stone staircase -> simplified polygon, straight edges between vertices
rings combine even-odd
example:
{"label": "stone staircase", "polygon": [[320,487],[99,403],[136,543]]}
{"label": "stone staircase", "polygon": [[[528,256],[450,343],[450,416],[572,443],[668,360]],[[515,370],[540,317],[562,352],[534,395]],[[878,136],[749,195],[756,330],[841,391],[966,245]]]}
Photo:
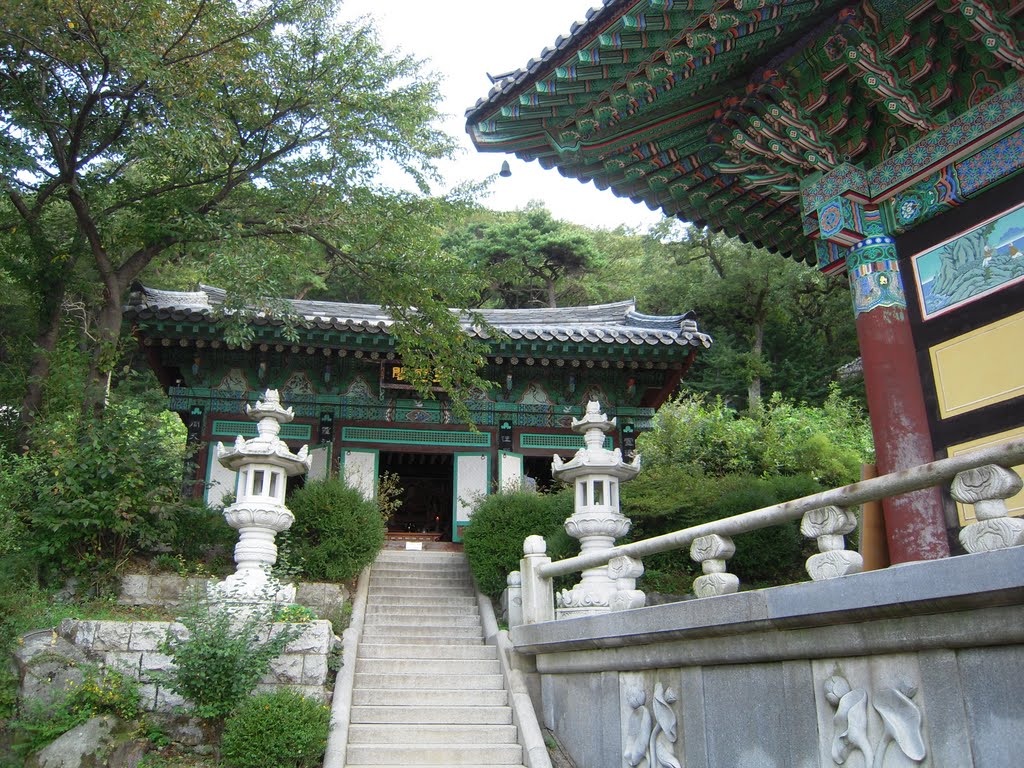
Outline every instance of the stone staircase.
{"label": "stone staircase", "polygon": [[523,756],[495,648],[484,643],[478,606],[464,553],[384,550],[371,568],[366,613],[356,661],[346,765],[415,768],[430,766],[523,766]]}

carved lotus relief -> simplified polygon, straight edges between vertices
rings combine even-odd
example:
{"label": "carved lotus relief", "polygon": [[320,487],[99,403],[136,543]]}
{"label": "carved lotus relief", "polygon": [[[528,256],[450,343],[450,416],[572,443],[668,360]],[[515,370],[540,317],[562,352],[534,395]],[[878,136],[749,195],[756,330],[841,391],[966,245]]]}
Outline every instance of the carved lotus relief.
{"label": "carved lotus relief", "polygon": [[679,700],[673,688],[665,688],[659,681],[654,688],[652,705],[647,707],[647,696],[644,688],[638,685],[631,685],[625,689],[625,699],[631,709],[626,726],[625,750],[623,754],[625,765],[631,768],[681,768],[681,763],[675,753],[675,744],[678,738],[677,721],[673,705]]}
{"label": "carved lotus relief", "polygon": [[236,529],[254,527],[262,527],[278,532],[289,529],[294,521],[294,517],[290,511],[283,507],[266,507],[254,505],[236,504],[224,509],[224,516],[229,526]]}
{"label": "carved lotus relief", "polygon": [[629,519],[617,512],[610,512],[585,515],[577,513],[565,520],[564,527],[569,535],[577,539],[594,536],[609,536],[613,538],[619,538],[628,533],[631,523]]}
{"label": "carved lotus relief", "polygon": [[[845,765],[854,753],[861,752],[862,763],[849,763],[853,765],[863,764],[867,768],[885,768],[887,755],[893,752],[894,746],[906,758],[916,763],[923,761],[927,753],[922,731],[922,713],[913,700],[917,693],[917,688],[903,682],[870,694],[865,688],[853,688],[845,677],[837,670],[823,682],[824,696],[834,710],[833,723],[834,729],[830,751],[834,764]],[[869,734],[870,704],[881,720],[883,729],[882,734],[872,741]]]}

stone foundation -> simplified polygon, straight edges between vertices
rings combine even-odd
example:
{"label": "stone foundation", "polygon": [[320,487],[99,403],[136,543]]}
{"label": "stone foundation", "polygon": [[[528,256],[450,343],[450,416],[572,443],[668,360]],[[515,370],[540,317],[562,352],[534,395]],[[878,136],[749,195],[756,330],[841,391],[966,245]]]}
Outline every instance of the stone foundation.
{"label": "stone foundation", "polygon": [[1024,666],[1024,546],[912,564],[838,578],[611,613],[600,616],[516,626],[509,632],[523,666],[541,692],[542,719],[580,767],[683,766],[687,768],[809,768],[880,766],[887,768],[1003,768],[1020,765],[1024,747],[1024,702],[1021,671]]}
{"label": "stone foundation", "polygon": [[[205,593],[207,586],[212,580],[194,577],[186,578],[170,574],[132,574],[121,577],[118,602],[125,605],[174,607],[178,605],[189,590]],[[296,603],[309,608],[322,618],[326,618],[337,613],[349,598],[348,590],[341,584],[314,582],[302,582],[297,585]]]}
{"label": "stone foundation", "polygon": [[[160,685],[155,676],[171,667],[171,658],[160,652],[160,646],[169,633],[181,638],[189,636],[186,628],[179,623],[150,621],[121,622],[66,619],[62,622],[58,632],[52,638],[55,653],[60,641],[65,641],[83,653],[86,661],[116,669],[139,681],[143,708],[149,711],[169,713],[184,705],[183,699]],[[260,692],[285,688],[321,701],[327,701],[328,657],[336,641],[329,621],[314,621],[301,625],[302,633],[287,646],[284,653],[272,662],[270,671],[256,688]]]}

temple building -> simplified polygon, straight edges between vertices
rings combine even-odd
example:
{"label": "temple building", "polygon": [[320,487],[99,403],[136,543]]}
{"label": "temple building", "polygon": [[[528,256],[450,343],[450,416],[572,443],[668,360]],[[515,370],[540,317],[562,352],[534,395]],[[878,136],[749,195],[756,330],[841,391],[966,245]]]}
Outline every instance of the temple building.
{"label": "temple building", "polygon": [[[723,232],[850,280],[880,473],[887,473],[1024,434],[1024,180],[1023,5],[1005,0],[688,0],[606,0],[520,70],[501,76],[488,95],[467,111],[467,130],[480,151],[510,153],[680,219]],[[901,562],[947,556],[951,531],[974,518],[971,506],[953,504],[935,491],[904,495],[886,502],[884,512],[891,560]],[[1024,512],[1024,493],[1008,503],[1018,513]]]}
{"label": "temple building", "polygon": [[631,454],[637,433],[649,427],[656,408],[675,391],[698,351],[712,344],[691,315],[659,317],[640,314],[631,301],[594,306],[541,309],[479,310],[487,329],[463,313],[463,330],[486,343],[489,350],[482,377],[496,384],[491,390],[472,392],[468,405],[476,429],[454,421],[445,392],[423,400],[409,383],[397,354],[391,319],[379,306],[296,300],[289,302],[298,319],[298,341],[286,341],[282,321],[263,315],[253,319],[254,340],[245,348],[226,343],[219,309],[225,291],[203,285],[193,292],[161,291],[136,285],[124,314],[168,396],[170,408],[182,416],[196,451],[196,490],[214,505],[235,492],[235,475],[216,460],[216,443],[256,436],[255,425],[244,412],[266,389],[276,389],[296,418],[281,427],[280,437],[294,450],[309,443],[312,479],[337,474],[372,498],[382,472],[397,475],[404,504],[389,524],[393,533],[459,541],[477,498],[502,487],[550,483],[552,454],[570,457],[584,442],[570,427],[589,400],[598,400],[619,427],[605,442]]}

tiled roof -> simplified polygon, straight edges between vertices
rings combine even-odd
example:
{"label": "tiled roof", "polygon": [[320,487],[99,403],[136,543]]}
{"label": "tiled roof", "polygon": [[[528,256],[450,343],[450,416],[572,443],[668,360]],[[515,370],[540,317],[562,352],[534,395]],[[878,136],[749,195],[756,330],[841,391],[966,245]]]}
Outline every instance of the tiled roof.
{"label": "tiled roof", "polygon": [[[995,58],[979,41],[980,19],[968,20],[951,5],[921,0],[607,0],[520,69],[498,76],[491,91],[466,111],[466,128],[479,151],[509,153],[664,213],[732,235],[812,264],[816,263],[817,210],[801,208],[801,185],[850,165],[869,170],[900,156],[938,128],[1021,77],[1018,53]],[[992,22],[1005,25],[1008,38],[1021,29],[1020,13],[993,9]],[[912,173],[925,170],[926,162],[906,161]],[[983,73],[988,92],[971,86]],[[553,23],[551,13],[536,22]]]}
{"label": "tiled roof", "polygon": [[[464,328],[470,335],[483,339],[491,339],[498,335],[512,339],[630,345],[674,345],[710,347],[711,337],[699,331],[693,313],[669,316],[653,316],[637,312],[633,300],[614,303],[576,307],[513,309],[488,309],[469,312],[459,310]],[[223,289],[201,285],[197,291],[182,292],[159,290],[141,286],[133,292],[125,309],[126,317],[141,320],[172,320],[182,322],[214,321],[219,307],[225,300]],[[394,322],[381,305],[299,300],[288,300],[291,309],[309,327],[366,333],[388,333]],[[281,322],[268,313],[257,313],[252,320],[256,325],[271,325]]]}

